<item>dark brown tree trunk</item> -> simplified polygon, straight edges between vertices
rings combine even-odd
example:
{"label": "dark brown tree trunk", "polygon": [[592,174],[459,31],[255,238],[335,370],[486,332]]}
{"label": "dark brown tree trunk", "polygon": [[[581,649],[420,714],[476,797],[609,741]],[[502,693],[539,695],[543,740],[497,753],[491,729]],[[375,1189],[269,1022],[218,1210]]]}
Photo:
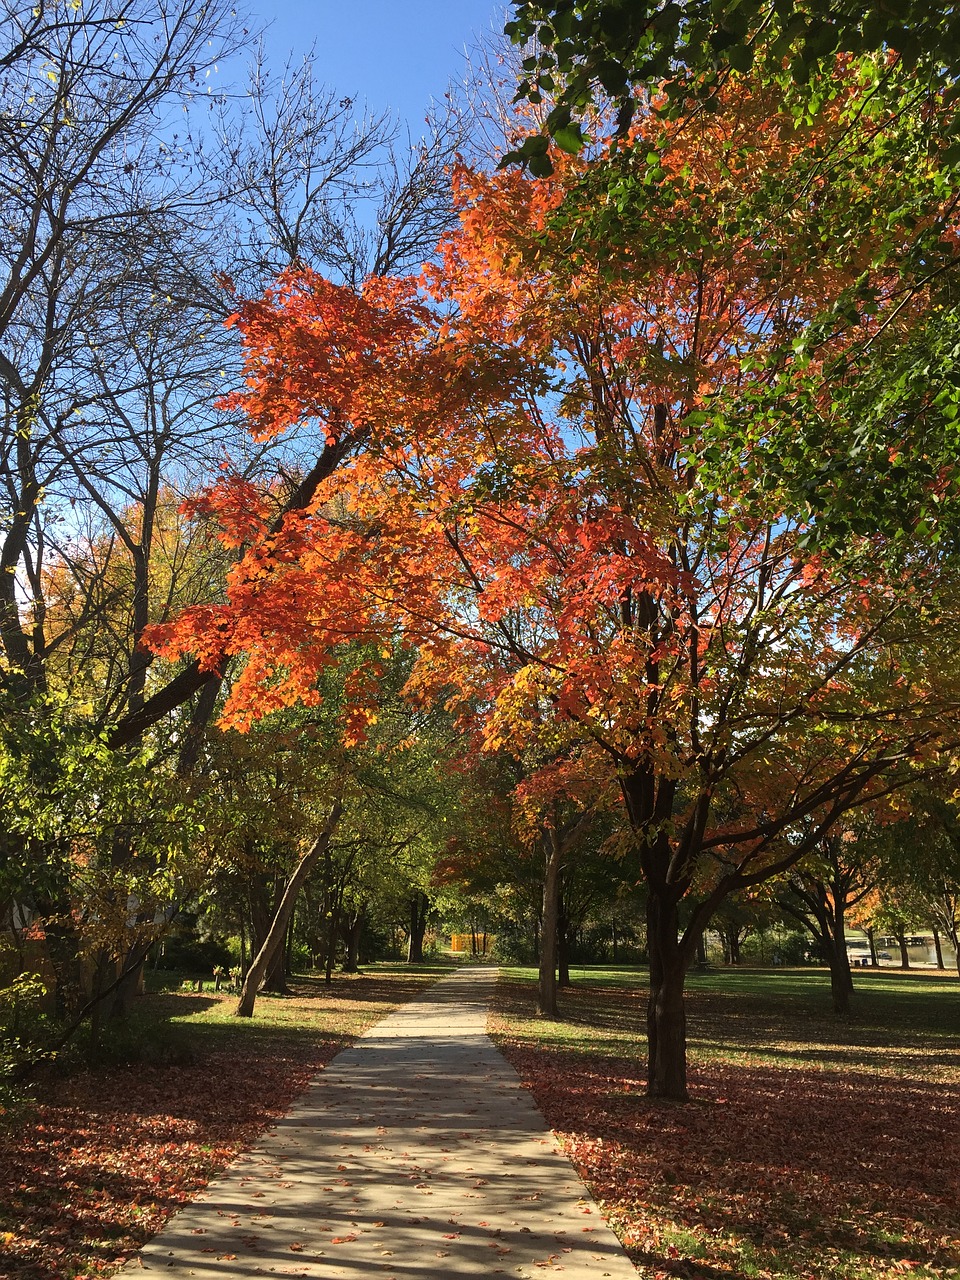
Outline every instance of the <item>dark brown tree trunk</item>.
{"label": "dark brown tree trunk", "polygon": [[837,1014],[846,1015],[850,1013],[854,986],[845,936],[845,896],[835,884],[832,905],[826,903],[829,927],[824,930],[831,976],[831,991],[834,1009]]}
{"label": "dark brown tree trunk", "polygon": [[566,989],[571,987],[570,968],[570,958],[571,941],[566,922],[561,922],[558,938],[558,975],[557,984],[559,989]]}
{"label": "dark brown tree trunk", "polygon": [[901,969],[906,970],[910,969],[910,961],[907,949],[906,938],[904,932],[897,932],[895,936],[899,947],[901,959]]}
{"label": "dark brown tree trunk", "polygon": [[872,926],[866,930],[870,952],[871,962],[871,966],[875,968],[879,967],[879,961],[875,939],[875,932]]}
{"label": "dark brown tree trunk", "polygon": [[933,936],[937,965],[938,970],[945,970],[945,965],[941,941],[939,931],[936,926],[933,926]]}
{"label": "dark brown tree trunk", "polygon": [[647,935],[650,964],[650,992],[647,1017],[648,1037],[648,1096],[679,1101],[687,1101],[685,1008],[683,995],[686,967],[679,943],[679,921],[676,903],[666,894],[651,885],[647,907]]}
{"label": "dark brown tree trunk", "polygon": [[128,954],[120,970],[122,976],[114,994],[109,1016],[111,1020],[122,1020],[129,1016],[134,999],[143,993],[145,956],[137,961],[133,953],[138,950],[142,951],[142,947],[134,947]]}
{"label": "dark brown tree trunk", "polygon": [[567,916],[562,892],[561,892],[558,912],[557,933],[557,963],[558,977],[557,984],[559,989],[565,989],[571,986],[570,972],[571,924]]}
{"label": "dark brown tree trunk", "polygon": [[349,973],[358,973],[360,944],[365,916],[365,907],[354,913],[343,930],[345,949],[344,972]]}
{"label": "dark brown tree trunk", "polygon": [[553,827],[542,831],[541,839],[545,860],[543,889],[538,991],[538,1010],[541,1016],[553,1018],[558,1017],[557,988],[558,933],[561,854],[561,844],[558,833]]}
{"label": "dark brown tree trunk", "polygon": [[263,990],[273,994],[285,995],[290,993],[287,978],[286,947],[282,945],[275,949],[268,963],[262,986]]}
{"label": "dark brown tree trunk", "polygon": [[342,812],[342,804],[336,800],[321,833],[301,859],[287,883],[267,937],[252,962],[244,981],[236,1011],[237,1016],[252,1017],[257,994],[273,955],[278,948],[282,950],[287,925],[295,905],[297,894],[318,860],[325,852]]}
{"label": "dark brown tree trunk", "polygon": [[420,964],[424,962],[423,945],[429,907],[429,901],[424,893],[416,892],[410,899],[408,951],[407,962],[413,964]]}
{"label": "dark brown tree trunk", "polygon": [[335,965],[337,948],[340,930],[340,905],[339,896],[330,914],[327,939],[324,980],[326,985],[332,985],[332,975]]}
{"label": "dark brown tree trunk", "polygon": [[849,1014],[851,1010],[851,999],[854,989],[848,955],[845,946],[839,947],[833,939],[828,939],[826,945],[830,974],[831,990],[834,1012],[843,1015]]}

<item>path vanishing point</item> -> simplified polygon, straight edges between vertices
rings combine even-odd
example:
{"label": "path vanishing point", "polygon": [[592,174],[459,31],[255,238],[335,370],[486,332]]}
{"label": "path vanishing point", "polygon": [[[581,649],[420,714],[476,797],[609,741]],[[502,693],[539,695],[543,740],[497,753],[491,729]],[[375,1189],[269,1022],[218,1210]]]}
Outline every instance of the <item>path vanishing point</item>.
{"label": "path vanishing point", "polygon": [[637,1274],[511,1067],[485,1034],[485,1019],[496,970],[471,966],[437,982],[417,999],[388,1016],[330,1062],[285,1116],[128,1262],[119,1275],[217,1280],[268,1275],[347,1280],[415,1280],[467,1276],[537,1277],[555,1272],[568,1280],[637,1280]]}

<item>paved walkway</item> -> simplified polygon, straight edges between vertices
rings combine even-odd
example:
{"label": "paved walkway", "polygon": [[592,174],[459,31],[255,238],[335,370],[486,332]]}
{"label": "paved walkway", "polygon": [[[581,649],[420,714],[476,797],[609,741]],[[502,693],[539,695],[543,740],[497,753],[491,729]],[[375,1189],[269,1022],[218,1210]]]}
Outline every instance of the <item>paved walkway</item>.
{"label": "paved walkway", "polygon": [[570,1280],[636,1280],[637,1274],[510,1067],[485,1034],[485,1017],[496,971],[469,967],[436,983],[423,996],[384,1019],[328,1065],[285,1118],[168,1225],[120,1274],[213,1280],[263,1275],[319,1277],[323,1280],[424,1280],[450,1276],[535,1277],[554,1272]]}

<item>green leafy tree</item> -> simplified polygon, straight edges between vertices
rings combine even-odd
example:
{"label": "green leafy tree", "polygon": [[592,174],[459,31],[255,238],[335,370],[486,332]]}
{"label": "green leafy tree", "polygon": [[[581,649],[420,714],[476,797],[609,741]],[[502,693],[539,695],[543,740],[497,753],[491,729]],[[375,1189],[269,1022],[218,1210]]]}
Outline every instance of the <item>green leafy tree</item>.
{"label": "green leafy tree", "polygon": [[[547,98],[555,104],[546,118],[546,130],[561,149],[576,152],[584,144],[580,123],[591,109],[611,100],[618,110],[618,134],[626,134],[635,115],[638,87],[664,94],[663,112],[677,115],[715,106],[715,94],[731,71],[745,73],[756,67],[779,71],[787,64],[792,81],[805,86],[812,81],[808,98],[815,107],[820,99],[820,76],[829,76],[837,53],[862,54],[889,51],[924,78],[949,85],[960,70],[960,24],[954,4],[939,0],[817,0],[607,0],[513,0],[514,13],[504,32],[527,53],[516,95],[537,105]],[[543,142],[531,137],[513,156],[528,162],[534,173],[551,171]]]}

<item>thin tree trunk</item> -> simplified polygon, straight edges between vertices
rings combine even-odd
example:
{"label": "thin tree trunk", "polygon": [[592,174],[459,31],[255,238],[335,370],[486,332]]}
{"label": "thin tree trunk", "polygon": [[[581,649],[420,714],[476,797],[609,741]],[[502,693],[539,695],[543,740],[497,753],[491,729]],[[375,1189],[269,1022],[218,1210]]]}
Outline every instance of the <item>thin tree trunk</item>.
{"label": "thin tree trunk", "polygon": [[875,937],[875,932],[872,926],[866,930],[870,950],[871,962],[871,966],[875,968],[879,968],[879,959],[876,946]]}
{"label": "thin tree trunk", "polygon": [[936,926],[933,926],[933,936],[937,965],[938,970],[945,970],[945,965],[941,941],[939,931]]}
{"label": "thin tree trunk", "polygon": [[570,923],[567,917],[562,892],[558,911],[557,934],[557,954],[558,988],[562,990],[571,986],[570,971],[570,952],[571,946]]}
{"label": "thin tree trunk", "polygon": [[300,889],[321,855],[325,852],[342,813],[342,804],[338,799],[333,805],[323,829],[320,834],[301,859],[288,881],[266,938],[245,977],[236,1011],[236,1016],[249,1017],[253,1014],[257,993],[271,959],[283,942],[287,925]]}
{"label": "thin tree trunk", "polygon": [[410,928],[408,946],[407,962],[413,964],[419,964],[424,962],[423,945],[429,901],[424,893],[418,891],[410,898]]}
{"label": "thin tree trunk", "polygon": [[327,986],[332,985],[332,975],[335,964],[337,947],[340,929],[340,905],[339,894],[330,915],[325,960],[325,970],[324,981]]}
{"label": "thin tree trunk", "polygon": [[344,972],[351,973],[359,972],[359,949],[365,914],[364,910],[355,913],[344,931],[344,937],[346,952],[344,967]]}

